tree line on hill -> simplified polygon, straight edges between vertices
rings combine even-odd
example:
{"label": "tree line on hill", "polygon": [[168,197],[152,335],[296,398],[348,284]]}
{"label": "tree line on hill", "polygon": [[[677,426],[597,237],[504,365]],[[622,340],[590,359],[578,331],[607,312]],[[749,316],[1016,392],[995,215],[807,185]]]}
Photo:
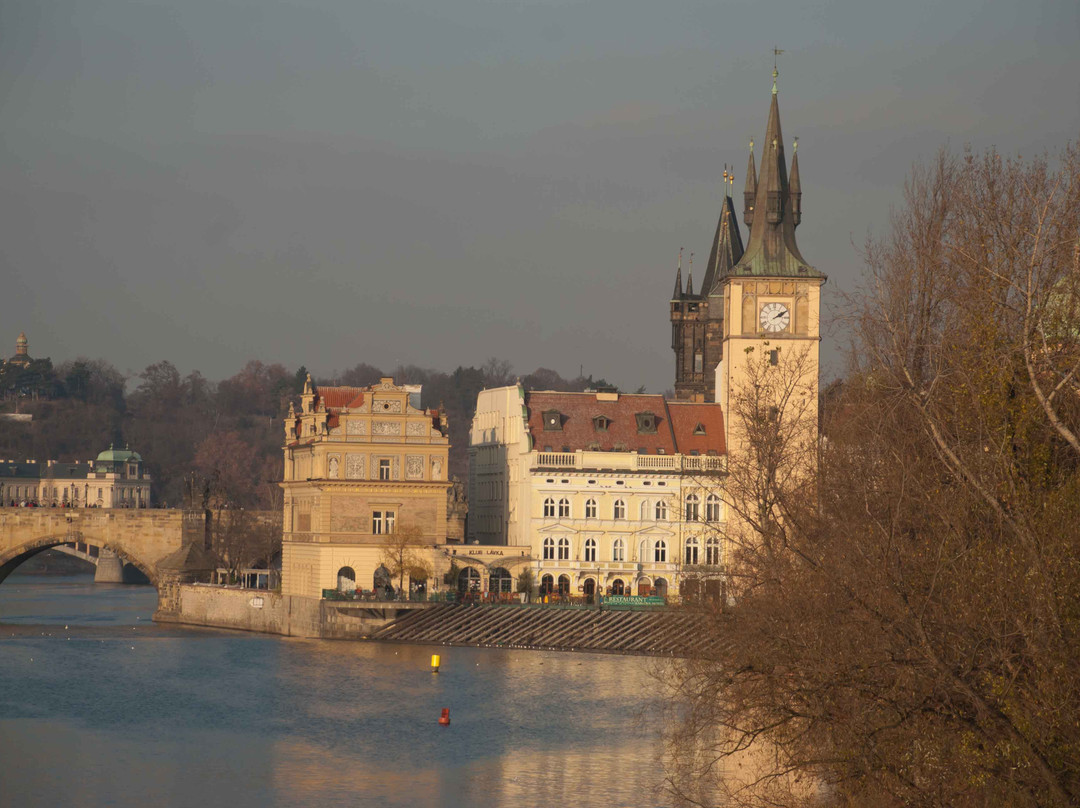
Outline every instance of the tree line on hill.
{"label": "tree line on hill", "polygon": [[[297,405],[308,371],[252,359],[235,375],[214,383],[196,370],[184,375],[168,360],[155,363],[129,378],[106,360],[79,358],[54,365],[47,359],[35,359],[27,368],[9,364],[0,368],[0,389],[6,402],[3,408],[33,415],[31,423],[0,421],[0,458],[74,461],[91,459],[111,445],[128,446],[140,454],[153,478],[152,495],[154,505],[176,507],[192,501],[211,503],[218,508],[278,509],[282,471],[283,419],[291,402]],[[450,475],[466,479],[468,433],[480,389],[514,383],[516,378],[509,361],[492,358],[480,366],[461,366],[449,373],[406,364],[389,372],[365,363],[313,379],[317,385],[369,386],[390,375],[398,384],[423,384],[422,403],[427,408],[445,407],[450,425]],[[519,379],[526,388],[573,391],[609,386],[606,380],[583,376],[567,379],[551,369],[541,368]]]}

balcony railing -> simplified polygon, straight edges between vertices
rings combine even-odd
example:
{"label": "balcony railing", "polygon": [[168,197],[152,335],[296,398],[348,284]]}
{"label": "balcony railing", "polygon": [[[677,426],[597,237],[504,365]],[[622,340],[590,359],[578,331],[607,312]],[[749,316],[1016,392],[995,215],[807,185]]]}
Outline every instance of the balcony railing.
{"label": "balcony railing", "polygon": [[582,451],[578,452],[539,452],[535,454],[532,465],[533,469],[580,469],[643,471],[672,471],[714,473],[726,471],[726,456],[662,455],[649,455],[630,452],[614,452]]}

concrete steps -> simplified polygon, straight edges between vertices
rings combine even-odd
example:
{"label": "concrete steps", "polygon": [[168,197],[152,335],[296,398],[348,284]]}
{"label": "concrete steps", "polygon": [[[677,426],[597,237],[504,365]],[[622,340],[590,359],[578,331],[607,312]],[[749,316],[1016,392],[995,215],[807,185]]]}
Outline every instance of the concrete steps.
{"label": "concrete steps", "polygon": [[682,656],[691,651],[706,653],[720,642],[715,623],[702,612],[679,610],[649,611],[604,611],[545,608],[447,604],[410,612],[371,636],[376,640],[431,644],[486,646],[669,656]]}

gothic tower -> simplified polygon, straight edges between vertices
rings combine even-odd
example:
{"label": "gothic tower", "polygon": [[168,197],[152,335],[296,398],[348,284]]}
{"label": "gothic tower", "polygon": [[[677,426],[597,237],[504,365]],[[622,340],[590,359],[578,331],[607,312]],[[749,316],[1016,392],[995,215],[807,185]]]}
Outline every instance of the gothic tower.
{"label": "gothic tower", "polygon": [[827,277],[805,261],[796,243],[795,231],[801,220],[801,189],[796,140],[789,176],[781,129],[774,67],[772,97],[759,170],[755,177],[752,155],[744,195],[744,219],[750,228],[746,249],[717,282],[721,286],[725,309],[722,320],[722,353],[716,373],[716,400],[723,407],[729,457],[744,448],[737,415],[739,397],[763,387],[762,381],[769,373],[796,391],[789,412],[797,412],[796,417],[807,441],[816,441],[820,327],[820,290]]}
{"label": "gothic tower", "polygon": [[700,291],[695,295],[691,271],[686,289],[682,290],[681,255],[670,310],[672,329],[672,347],[676,355],[676,399],[699,402],[714,402],[715,369],[722,356],[724,297],[723,279],[743,255],[743,246],[732,201],[727,188],[729,174],[725,169],[725,196]]}

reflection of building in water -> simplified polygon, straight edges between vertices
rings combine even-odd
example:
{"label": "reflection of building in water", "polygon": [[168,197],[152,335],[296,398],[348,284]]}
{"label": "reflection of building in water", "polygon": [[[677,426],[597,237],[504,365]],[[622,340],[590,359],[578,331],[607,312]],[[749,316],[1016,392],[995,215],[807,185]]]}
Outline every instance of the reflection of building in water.
{"label": "reflection of building in water", "polygon": [[320,597],[323,589],[373,589],[382,551],[392,535],[413,531],[419,544],[430,546],[447,541],[448,482],[445,477],[449,444],[446,412],[422,409],[420,386],[396,385],[391,377],[367,388],[316,387],[308,377],[303,391],[299,413],[291,408],[285,422],[284,517],[282,585],[284,594]]}
{"label": "reflection of building in water", "polygon": [[[643,717],[643,710],[655,700],[656,689],[643,658],[508,650],[324,642],[291,673],[305,686],[288,689],[291,713],[311,718],[300,725],[324,728],[322,739],[292,733],[274,745],[273,782],[279,803],[293,805],[343,804],[432,806],[659,805],[669,801],[651,798],[663,781],[658,724]],[[437,651],[442,655],[443,671],[437,677],[427,672],[431,653]],[[444,729],[436,724],[442,706],[451,708],[451,725]]]}
{"label": "reflection of building in water", "polygon": [[41,463],[34,461],[0,461],[0,504],[8,506],[34,503],[39,506],[119,508],[149,508],[151,478],[140,455],[129,449],[115,449],[111,447],[91,462],[64,463],[52,460]]}

